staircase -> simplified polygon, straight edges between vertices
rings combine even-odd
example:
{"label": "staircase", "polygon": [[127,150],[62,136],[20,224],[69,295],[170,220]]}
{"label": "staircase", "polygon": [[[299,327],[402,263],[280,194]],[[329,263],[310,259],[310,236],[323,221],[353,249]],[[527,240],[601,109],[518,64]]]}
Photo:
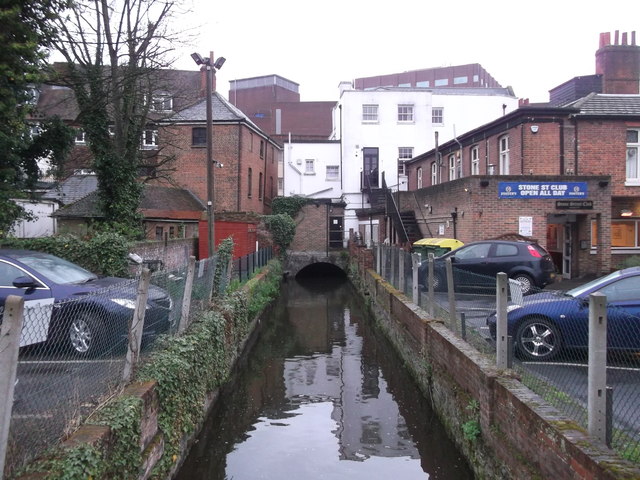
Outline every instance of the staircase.
{"label": "staircase", "polygon": [[416,241],[422,239],[422,234],[418,225],[416,217],[414,211],[404,211],[406,212],[401,212],[399,217],[402,224],[406,233],[408,242],[412,244]]}

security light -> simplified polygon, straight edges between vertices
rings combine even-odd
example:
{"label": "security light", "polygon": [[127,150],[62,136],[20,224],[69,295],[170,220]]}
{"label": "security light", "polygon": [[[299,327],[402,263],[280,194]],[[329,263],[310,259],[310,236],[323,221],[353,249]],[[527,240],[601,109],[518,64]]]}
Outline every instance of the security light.
{"label": "security light", "polygon": [[201,65],[205,64],[205,61],[203,57],[198,53],[192,53],[191,56],[197,65]]}
{"label": "security light", "polygon": [[226,61],[225,57],[220,57],[215,61],[214,66],[214,68],[217,70],[221,68],[225,62]]}

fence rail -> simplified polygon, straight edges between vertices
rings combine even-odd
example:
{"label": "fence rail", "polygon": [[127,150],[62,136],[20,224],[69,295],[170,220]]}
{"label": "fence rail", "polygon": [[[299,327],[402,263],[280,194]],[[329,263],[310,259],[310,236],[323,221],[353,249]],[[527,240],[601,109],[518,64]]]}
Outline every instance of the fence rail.
{"label": "fence rail", "polygon": [[[178,335],[186,329],[191,321],[209,308],[215,289],[223,293],[231,279],[246,280],[253,272],[267,264],[273,255],[270,248],[237,260],[240,265],[249,263],[249,268],[228,270],[231,265],[219,265],[216,257],[197,261],[191,256],[189,263],[171,271],[158,270],[152,273],[145,268],[139,278],[125,281],[74,300],[29,302],[19,314],[23,327],[11,326],[15,309],[5,307],[0,348],[0,386],[6,417],[0,419],[0,452],[4,465],[3,473],[7,477],[73,432],[81,423],[109,398],[118,393],[130,378],[136,362],[144,360],[161,342],[161,337]],[[12,355],[11,345],[16,350],[15,359]]]}
{"label": "fence rail", "polygon": [[[609,320],[609,327],[589,327],[587,316],[590,306],[582,299],[566,298],[565,311],[579,312],[580,322],[568,313],[546,310],[558,307],[551,301],[537,303],[538,321],[533,319],[518,332],[519,346],[512,335],[507,335],[506,325],[508,312],[527,303],[528,296],[524,296],[518,283],[504,278],[502,286],[495,278],[464,272],[448,264],[446,278],[435,278],[433,273],[419,279],[417,269],[425,259],[393,246],[378,245],[374,250],[374,265],[378,274],[431,315],[443,319],[449,329],[485,354],[493,357],[501,368],[512,368],[518,372],[523,383],[563,413],[616,450],[625,458],[640,463],[640,351],[607,349],[607,337],[610,345],[624,344],[624,337],[640,339],[640,309],[636,314],[609,306],[597,315],[600,322]],[[560,338],[560,332],[538,320],[561,315],[570,323],[579,325]],[[552,334],[561,342],[555,346],[589,345],[589,348],[564,348],[549,361],[542,360],[549,348],[554,348]],[[490,315],[498,316],[496,335],[491,335],[487,320]],[[604,355],[595,355],[598,349],[590,346],[589,341],[602,340],[606,343],[599,349],[604,351]],[[556,291],[555,296],[562,296],[564,292]]]}

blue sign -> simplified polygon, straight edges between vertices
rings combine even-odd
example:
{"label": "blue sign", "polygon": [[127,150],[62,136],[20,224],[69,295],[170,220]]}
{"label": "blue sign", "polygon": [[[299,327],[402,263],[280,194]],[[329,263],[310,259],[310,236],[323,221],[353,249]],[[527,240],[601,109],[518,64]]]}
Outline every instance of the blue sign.
{"label": "blue sign", "polygon": [[568,199],[587,198],[588,194],[587,182],[551,182],[547,183],[543,182],[499,182],[498,187],[499,198],[521,199],[526,198]]}

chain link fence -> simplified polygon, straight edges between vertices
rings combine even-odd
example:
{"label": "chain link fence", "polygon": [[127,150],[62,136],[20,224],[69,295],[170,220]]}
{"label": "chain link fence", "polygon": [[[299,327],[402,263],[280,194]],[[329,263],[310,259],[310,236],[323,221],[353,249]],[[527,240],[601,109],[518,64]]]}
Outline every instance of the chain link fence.
{"label": "chain link fence", "polygon": [[[523,383],[567,416],[586,429],[589,423],[588,398],[589,359],[587,346],[589,342],[589,303],[583,298],[572,298],[562,291],[547,287],[542,290],[534,288],[531,293],[545,292],[545,298],[536,300],[535,312],[508,332],[513,344],[510,353],[516,353],[515,358],[510,356],[511,367],[517,372]],[[449,278],[434,278],[433,287],[430,291],[428,278],[419,278],[413,267],[412,254],[396,247],[380,245],[373,249],[375,267],[378,274],[431,315],[441,319],[447,327],[481,352],[495,359],[496,353],[495,329],[492,333],[488,323],[489,316],[495,318],[496,306],[496,278],[458,270],[452,267],[453,283],[449,289]],[[608,306],[606,311],[608,347],[606,354],[606,379],[611,400],[609,443],[621,456],[635,462],[640,462],[640,344],[640,290],[636,289],[627,293],[626,309]],[[517,282],[509,281],[507,304],[507,311],[512,312],[528,301],[529,295],[524,296]],[[610,299],[620,293],[604,292]],[[414,296],[414,283],[418,284],[418,293]]]}
{"label": "chain link fence", "polygon": [[144,301],[144,314],[137,360],[144,360],[152,350],[160,345],[162,336],[179,335],[191,321],[210,307],[214,288],[222,294],[232,279],[246,280],[251,273],[267,264],[272,257],[272,249],[251,254],[251,268],[238,271],[232,266],[243,259],[221,265],[216,257],[197,261],[192,258],[190,263],[172,271],[157,271],[150,275],[150,283],[146,289],[141,278],[122,281],[112,286],[78,298],[59,301],[47,298],[25,303],[10,423],[5,459],[5,478],[68,436],[100,406],[120,392],[126,381],[127,362],[131,331],[135,325],[136,305]]}

